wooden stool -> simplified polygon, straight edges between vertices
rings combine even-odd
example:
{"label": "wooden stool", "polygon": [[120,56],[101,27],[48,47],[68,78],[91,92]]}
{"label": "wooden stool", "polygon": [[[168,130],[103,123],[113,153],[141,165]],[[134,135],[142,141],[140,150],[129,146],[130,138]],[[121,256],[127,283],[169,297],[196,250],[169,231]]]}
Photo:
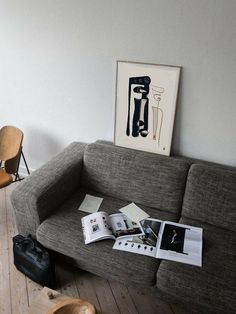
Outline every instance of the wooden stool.
{"label": "wooden stool", "polygon": [[38,297],[32,304],[28,310],[28,314],[97,314],[94,306],[88,302],[78,298],[72,298],[61,294],[51,289],[44,287],[40,293]]}

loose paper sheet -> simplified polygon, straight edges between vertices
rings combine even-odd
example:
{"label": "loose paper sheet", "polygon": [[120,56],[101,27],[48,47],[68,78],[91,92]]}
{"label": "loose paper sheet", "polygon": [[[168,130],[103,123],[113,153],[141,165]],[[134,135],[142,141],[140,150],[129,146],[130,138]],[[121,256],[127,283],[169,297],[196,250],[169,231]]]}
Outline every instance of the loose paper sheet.
{"label": "loose paper sheet", "polygon": [[121,211],[123,213],[133,221],[137,223],[144,219],[149,218],[147,217],[151,217],[150,216],[136,205],[137,204],[132,203],[118,210]]}
{"label": "loose paper sheet", "polygon": [[97,212],[103,200],[103,198],[97,197],[91,196],[93,195],[86,194],[86,195],[83,201],[78,209],[78,210],[90,213],[94,213]]}

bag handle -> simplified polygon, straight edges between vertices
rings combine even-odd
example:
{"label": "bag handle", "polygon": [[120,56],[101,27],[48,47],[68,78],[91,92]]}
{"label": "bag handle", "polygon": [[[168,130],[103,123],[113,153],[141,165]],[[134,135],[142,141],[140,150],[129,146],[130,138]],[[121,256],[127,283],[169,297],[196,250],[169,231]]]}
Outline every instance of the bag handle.
{"label": "bag handle", "polygon": [[33,249],[35,249],[35,242],[30,233],[27,237],[25,237],[19,234],[14,237],[13,238],[13,242],[17,244],[17,243],[21,243],[30,241],[32,245]]}

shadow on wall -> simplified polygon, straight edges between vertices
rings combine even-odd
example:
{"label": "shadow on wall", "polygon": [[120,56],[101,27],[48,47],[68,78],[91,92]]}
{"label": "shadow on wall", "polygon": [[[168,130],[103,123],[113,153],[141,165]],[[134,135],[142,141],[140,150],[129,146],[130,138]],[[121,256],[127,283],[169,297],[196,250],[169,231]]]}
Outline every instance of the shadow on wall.
{"label": "shadow on wall", "polygon": [[179,88],[177,101],[175,114],[175,118],[173,132],[172,140],[171,151],[170,155],[180,155],[181,147],[181,135],[182,129],[183,108],[183,104],[182,106],[183,100],[183,69],[182,69],[180,77]]}
{"label": "shadow on wall", "polygon": [[61,151],[65,146],[62,142],[60,142],[58,138],[51,133],[48,133],[38,129],[30,128],[27,131],[27,136],[25,136],[25,144],[27,144],[27,158],[29,161],[29,167],[33,170],[37,169],[38,168],[53,157],[53,156]]}

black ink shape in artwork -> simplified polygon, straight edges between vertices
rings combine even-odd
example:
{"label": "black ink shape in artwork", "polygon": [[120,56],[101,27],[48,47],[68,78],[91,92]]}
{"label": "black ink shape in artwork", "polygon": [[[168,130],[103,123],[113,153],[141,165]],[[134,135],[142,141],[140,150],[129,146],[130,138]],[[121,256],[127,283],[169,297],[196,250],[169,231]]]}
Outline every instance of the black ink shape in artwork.
{"label": "black ink shape in artwork", "polygon": [[[148,96],[149,92],[149,87],[151,80],[149,76],[142,76],[138,77],[133,77],[129,78],[128,106],[128,114],[127,121],[126,136],[130,136],[131,127],[132,129],[132,137],[138,137],[140,133],[141,137],[146,137],[148,134],[148,122],[149,100]],[[133,112],[131,112],[132,108],[134,108]],[[132,120],[132,124],[130,128],[130,126]],[[131,117],[132,114],[132,119]]]}
{"label": "black ink shape in artwork", "polygon": [[182,227],[165,224],[164,232],[163,232],[161,245],[159,249],[168,250],[174,251],[179,253],[188,255],[188,253],[185,253],[184,250],[184,242],[186,229],[190,230],[189,229],[189,228]]}

